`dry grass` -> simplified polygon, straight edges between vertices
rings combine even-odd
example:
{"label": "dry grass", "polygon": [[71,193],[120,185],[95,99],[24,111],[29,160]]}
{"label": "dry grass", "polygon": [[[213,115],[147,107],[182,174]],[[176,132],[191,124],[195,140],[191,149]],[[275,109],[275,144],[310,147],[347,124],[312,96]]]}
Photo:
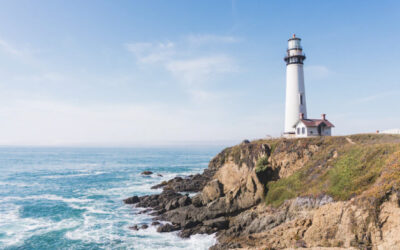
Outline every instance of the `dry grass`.
{"label": "dry grass", "polygon": [[350,143],[343,137],[333,137],[301,139],[286,140],[282,143],[286,146],[279,145],[276,150],[285,150],[289,151],[294,148],[293,145],[303,145],[314,144],[319,146],[320,150],[311,157],[304,167],[290,176],[267,184],[266,203],[275,206],[281,205],[285,200],[299,196],[308,195],[316,196],[322,194],[327,194],[331,196],[336,200],[347,200],[351,198],[362,194],[375,199],[379,199],[389,190],[395,186],[400,187],[400,136],[392,135],[384,135],[366,134],[364,135],[354,135],[349,137],[356,143]]}

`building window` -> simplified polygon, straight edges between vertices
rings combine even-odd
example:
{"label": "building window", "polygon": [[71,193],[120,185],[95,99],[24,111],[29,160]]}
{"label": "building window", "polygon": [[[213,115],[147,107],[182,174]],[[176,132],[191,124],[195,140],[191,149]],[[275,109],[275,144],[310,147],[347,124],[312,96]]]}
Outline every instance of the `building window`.
{"label": "building window", "polygon": [[305,128],[303,126],[302,130],[302,134],[305,134]]}
{"label": "building window", "polygon": [[304,95],[300,94],[300,105],[303,105],[303,96]]}
{"label": "building window", "polygon": [[300,134],[300,128],[297,128],[297,134]]}

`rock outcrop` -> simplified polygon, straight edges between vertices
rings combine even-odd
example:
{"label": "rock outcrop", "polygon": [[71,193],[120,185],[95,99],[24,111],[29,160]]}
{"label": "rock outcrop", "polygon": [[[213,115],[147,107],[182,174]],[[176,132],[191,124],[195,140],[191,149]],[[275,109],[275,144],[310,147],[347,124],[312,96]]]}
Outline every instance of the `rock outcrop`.
{"label": "rock outcrop", "polygon": [[146,171],[148,170],[144,171],[140,174],[143,175],[151,175],[154,173],[151,171]]}
{"label": "rock outcrop", "polygon": [[[157,232],[179,231],[180,237],[189,237],[194,234],[201,233],[211,234],[217,232],[218,242],[212,249],[293,249],[297,248],[322,249],[400,249],[400,136],[386,135],[356,135],[350,137],[328,137],[324,138],[260,140],[251,142],[245,141],[239,145],[224,150],[210,161],[208,168],[201,174],[182,178],[178,177],[154,187],[164,189],[160,194],[140,197],[135,196],[124,200],[128,204],[134,204],[138,207],[150,208],[155,221],[166,221],[170,223],[158,225]],[[181,194],[183,192],[198,192],[192,197]]]}

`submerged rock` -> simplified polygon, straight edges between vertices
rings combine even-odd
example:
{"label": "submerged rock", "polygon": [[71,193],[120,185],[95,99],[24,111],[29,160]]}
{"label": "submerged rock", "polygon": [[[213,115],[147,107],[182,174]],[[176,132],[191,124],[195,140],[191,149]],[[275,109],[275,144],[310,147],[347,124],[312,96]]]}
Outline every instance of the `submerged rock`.
{"label": "submerged rock", "polygon": [[152,211],[154,210],[152,209],[146,209],[144,210],[143,210],[137,213],[138,214],[146,214],[151,212]]}
{"label": "submerged rock", "polygon": [[124,200],[123,200],[125,204],[134,204],[139,202],[140,200],[138,196],[134,196],[129,198],[128,198]]}
{"label": "submerged rock", "polygon": [[144,171],[140,174],[143,175],[151,175],[154,173],[151,171]]}
{"label": "submerged rock", "polygon": [[136,231],[140,230],[138,229],[140,228],[136,225],[129,227],[129,229]]}
{"label": "submerged rock", "polygon": [[153,226],[162,224],[160,222],[156,221],[155,221],[150,224]]}

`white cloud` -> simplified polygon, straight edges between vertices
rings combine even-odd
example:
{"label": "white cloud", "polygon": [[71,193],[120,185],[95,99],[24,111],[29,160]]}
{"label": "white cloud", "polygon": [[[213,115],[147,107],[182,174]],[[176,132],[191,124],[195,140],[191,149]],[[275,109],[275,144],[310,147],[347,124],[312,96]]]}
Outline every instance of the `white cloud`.
{"label": "white cloud", "polygon": [[165,61],[170,59],[175,53],[175,44],[171,42],[161,43],[147,43],[140,42],[134,43],[125,44],[125,46],[130,52],[134,54],[138,61],[142,63],[156,63]]}
{"label": "white cloud", "polygon": [[43,62],[42,62],[37,58],[37,54],[41,51],[37,49],[33,49],[28,46],[21,47],[11,43],[10,42],[3,39],[0,39],[0,52],[2,52],[5,54],[9,55],[11,59],[12,58],[15,59],[20,62],[31,67],[38,68],[43,68],[44,66]]}
{"label": "white cloud", "polygon": [[216,100],[220,99],[223,97],[222,94],[204,90],[200,89],[189,89],[188,92],[192,99],[196,104],[200,104],[209,103]]}
{"label": "white cloud", "polygon": [[223,55],[213,55],[215,56],[202,57],[183,60],[174,60],[169,62],[166,66],[167,70],[171,72],[175,77],[183,82],[190,84],[199,83],[209,80],[214,76],[224,73],[233,72],[236,70],[235,64],[233,59],[227,56]]}
{"label": "white cloud", "polygon": [[27,82],[42,82],[46,83],[53,82],[58,82],[63,81],[67,78],[65,76],[59,73],[55,72],[44,72],[44,73],[32,75],[18,75],[13,78],[13,80]]}
{"label": "white cloud", "polygon": [[14,46],[4,40],[0,40],[0,49],[7,53],[20,57],[25,55],[26,53],[25,51],[18,49]]}
{"label": "white cloud", "polygon": [[232,36],[223,36],[207,34],[198,34],[194,35],[194,34],[186,37],[186,39],[190,44],[197,45],[202,45],[210,43],[235,43],[241,41],[237,38]]}
{"label": "white cloud", "polygon": [[378,93],[368,96],[357,99],[352,102],[353,103],[358,104],[363,103],[367,103],[380,99],[387,97],[388,97],[400,94],[396,91],[392,91],[390,92],[386,92]]}
{"label": "white cloud", "polygon": [[201,35],[190,35],[186,37],[183,42],[176,43],[172,42],[168,42],[164,43],[158,42],[151,43],[147,42],[141,42],[124,44],[127,50],[134,54],[139,63],[152,64],[156,63],[164,67],[167,71],[171,73],[173,77],[184,83],[189,84],[198,83],[211,80],[215,76],[224,73],[234,72],[236,68],[233,58],[223,54],[209,54],[208,56],[204,56],[205,52],[204,49],[199,51],[192,49],[188,50],[188,45],[192,44],[219,43],[229,43],[238,42],[237,38],[230,36],[221,36],[215,35],[203,34]]}
{"label": "white cloud", "polygon": [[[190,49],[190,45],[196,44],[197,45],[208,43],[231,43],[239,41],[235,38],[230,36],[204,35],[191,35],[177,42],[168,42],[164,43],[158,42],[141,42],[125,44],[126,49],[135,55],[137,62],[148,68],[153,67],[154,71],[162,69],[170,73],[172,79],[180,83],[193,102],[197,104],[212,101],[216,101],[222,96],[212,91],[205,89],[205,85],[201,84],[207,82],[208,86],[214,84],[220,80],[219,77],[225,74],[237,71],[237,67],[234,59],[227,55],[219,53],[208,53],[207,49],[202,48]],[[209,54],[206,56],[203,54]]]}
{"label": "white cloud", "polygon": [[308,65],[310,66],[305,66],[305,70],[304,68],[305,74],[307,79],[312,80],[320,80],[330,76],[333,72],[325,66],[321,65]]}

